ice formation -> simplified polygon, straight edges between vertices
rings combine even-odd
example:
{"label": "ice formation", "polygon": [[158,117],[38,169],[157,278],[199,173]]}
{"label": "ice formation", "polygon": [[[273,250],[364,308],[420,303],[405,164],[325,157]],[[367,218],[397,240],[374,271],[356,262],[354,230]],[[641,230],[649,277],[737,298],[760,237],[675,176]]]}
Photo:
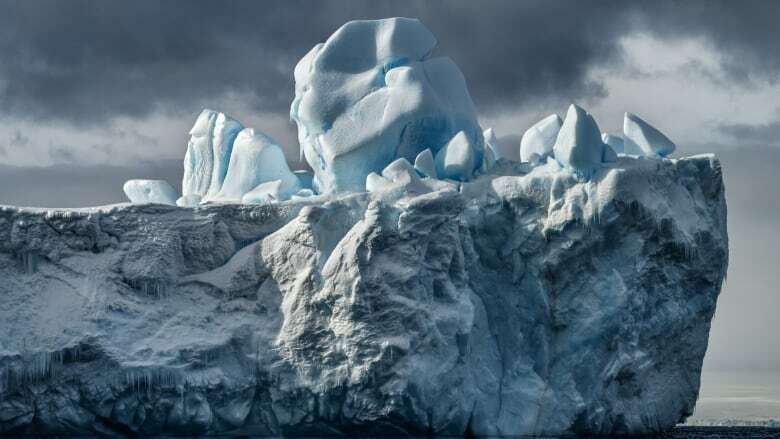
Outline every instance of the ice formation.
{"label": "ice formation", "polygon": [[302,187],[297,176],[288,167],[282,148],[270,137],[251,128],[247,128],[241,131],[236,138],[232,150],[227,174],[222,185],[221,191],[217,194],[216,199],[221,200],[239,201],[247,194],[259,185],[274,181],[280,181],[278,195],[285,200]]}
{"label": "ice formation", "polygon": [[474,435],[649,434],[670,428],[693,412],[709,327],[727,263],[726,208],[720,165],[712,156],[656,160],[622,156],[589,179],[579,178],[552,160],[537,166],[518,167],[514,175],[485,174],[465,184],[421,177],[408,161],[400,158],[368,184],[372,191],[262,205],[205,205],[195,211],[171,206],[113,206],[80,210],[0,209],[0,349],[0,434],[79,435],[207,435],[290,436],[320,433],[406,435]]}
{"label": "ice formation", "polygon": [[163,180],[152,180],[134,179],[126,182],[123,187],[124,193],[131,202],[137,204],[166,204],[171,205],[176,204],[177,194],[174,188],[167,182]]}
{"label": "ice formation", "polygon": [[447,58],[430,58],[434,37],[415,19],[348,22],[296,66],[296,96],[292,108],[303,152],[314,171],[291,171],[277,142],[221,113],[204,109],[190,133],[181,198],[164,182],[132,180],[124,188],[133,204],[71,210],[0,208],[0,435],[205,436],[392,435],[536,436],[658,433],[684,420],[694,409],[710,323],[727,266],[726,204],[720,163],[711,155],[666,159],[674,144],[636,117],[626,117],[624,155],[584,109],[571,105],[564,121],[552,114],[527,131],[520,148],[523,164],[497,156],[495,134],[480,129],[460,71]]}
{"label": "ice formation", "polygon": [[295,99],[291,107],[291,116],[298,126],[299,141],[305,158],[315,172],[314,187],[320,194],[363,190],[367,174],[378,172],[397,158],[405,158],[411,163],[422,150],[431,149],[434,155],[459,132],[464,132],[473,148],[473,165],[481,166],[484,146],[481,129],[462,74],[454,63],[447,57],[430,58],[430,53],[436,44],[435,38],[418,20],[401,18],[370,21],[352,21],[343,26],[324,43],[316,45],[295,67]]}
{"label": "ice formation", "polygon": [[624,142],[622,136],[606,133],[602,133],[602,141],[606,144],[610,146],[614,152],[619,153],[624,153]]}
{"label": "ice formation", "polygon": [[205,108],[190,131],[191,139],[188,145],[184,161],[184,174],[182,186],[182,196],[196,195],[206,200],[216,196],[220,191],[227,172],[232,150],[233,142],[243,127],[239,122],[223,114]]}
{"label": "ice formation", "polygon": [[617,158],[614,151],[607,145],[602,142],[600,130],[593,117],[579,106],[572,104],[567,111],[566,117],[557,136],[553,149],[556,160],[562,165],[576,172],[587,174],[599,167],[606,162],[614,162]]}
{"label": "ice formation", "polygon": [[552,155],[555,142],[562,125],[562,121],[557,114],[553,114],[536,123],[525,132],[521,138],[520,153],[520,158],[522,162],[543,162],[546,157]]}
{"label": "ice formation", "polygon": [[674,152],[676,147],[674,143],[658,130],[634,114],[626,112],[624,118],[623,130],[624,140],[624,153],[652,157],[664,157],[669,155]]}

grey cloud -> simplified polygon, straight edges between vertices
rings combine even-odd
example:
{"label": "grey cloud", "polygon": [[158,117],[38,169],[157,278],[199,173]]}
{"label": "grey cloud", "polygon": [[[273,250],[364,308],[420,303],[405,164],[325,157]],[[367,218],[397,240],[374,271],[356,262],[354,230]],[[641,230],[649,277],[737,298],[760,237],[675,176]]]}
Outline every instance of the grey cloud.
{"label": "grey cloud", "polygon": [[[155,110],[188,113],[226,94],[242,96],[255,110],[286,113],[293,94],[292,69],[299,58],[348,19],[377,18],[397,15],[418,17],[439,37],[438,53],[450,55],[463,69],[476,103],[483,112],[532,105],[542,99],[582,99],[605,96],[607,91],[601,83],[585,77],[591,65],[620,62],[619,37],[629,32],[636,23],[668,33],[695,32],[712,36],[717,32],[703,24],[687,26],[699,18],[693,4],[686,3],[681,13],[672,7],[639,8],[637,3],[620,2],[530,1],[354,1],[315,2],[297,1],[230,2],[184,1],[149,2],[32,0],[6,3],[0,22],[0,57],[7,61],[0,64],[0,77],[7,87],[0,94],[6,112],[33,118],[56,119],[92,124],[120,114],[139,118]],[[758,15],[757,4],[712,3],[710,16],[727,16],[735,9]],[[740,32],[729,32],[730,38],[741,41],[723,46],[737,50],[740,57],[764,58],[746,46]],[[765,33],[764,37],[776,37],[777,33]],[[770,47],[759,46],[758,51],[768,51]]]}
{"label": "grey cloud", "polygon": [[717,127],[718,131],[740,143],[736,146],[757,145],[780,146],[780,120],[776,120],[765,124],[759,124],[755,125],[742,123],[730,124],[731,123],[721,124]]}

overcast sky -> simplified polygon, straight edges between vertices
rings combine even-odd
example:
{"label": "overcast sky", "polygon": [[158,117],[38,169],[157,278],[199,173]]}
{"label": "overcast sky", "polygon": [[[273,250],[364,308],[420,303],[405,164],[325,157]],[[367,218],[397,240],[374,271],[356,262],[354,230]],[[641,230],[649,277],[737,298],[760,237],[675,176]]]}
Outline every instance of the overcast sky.
{"label": "overcast sky", "polygon": [[778,258],[780,129],[780,2],[762,1],[609,2],[547,1],[202,1],[0,1],[4,13],[0,17],[0,204],[74,206],[122,201],[121,182],[130,177],[162,177],[179,186],[188,130],[203,106],[220,110],[275,137],[285,148],[292,165],[299,168],[295,131],[287,116],[293,96],[292,69],[299,58],[350,18],[419,17],[439,39],[438,54],[451,56],[463,71],[485,127],[493,126],[506,147],[517,150],[520,134],[532,123],[551,112],[563,113],[569,102],[577,102],[595,115],[603,131],[619,131],[624,110],[635,112],[658,127],[678,144],[679,155],[716,151],[723,161],[728,193],[731,266],[714,324],[706,366],[713,369],[756,368],[780,370],[780,320],[774,316],[780,307]]}

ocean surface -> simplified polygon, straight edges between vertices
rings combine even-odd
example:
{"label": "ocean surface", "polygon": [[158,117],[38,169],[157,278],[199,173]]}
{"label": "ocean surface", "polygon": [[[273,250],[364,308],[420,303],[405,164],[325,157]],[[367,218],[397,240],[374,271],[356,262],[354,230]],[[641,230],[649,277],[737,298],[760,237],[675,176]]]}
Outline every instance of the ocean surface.
{"label": "ocean surface", "polygon": [[693,415],[685,425],[706,426],[762,426],[780,428],[780,372],[714,372],[705,370],[702,374],[702,380],[699,398]]}

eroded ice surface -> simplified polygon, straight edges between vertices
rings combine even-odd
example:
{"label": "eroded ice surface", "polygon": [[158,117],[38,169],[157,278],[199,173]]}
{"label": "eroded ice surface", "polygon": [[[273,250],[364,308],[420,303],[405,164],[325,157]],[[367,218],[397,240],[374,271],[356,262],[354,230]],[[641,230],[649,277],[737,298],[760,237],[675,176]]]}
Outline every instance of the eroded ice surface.
{"label": "eroded ice surface", "polygon": [[314,187],[321,193],[364,190],[367,175],[372,172],[379,172],[396,158],[405,158],[411,163],[422,150],[431,149],[434,155],[460,131],[464,132],[474,150],[474,169],[482,164],[483,138],[474,107],[461,72],[449,58],[428,56],[436,44],[435,38],[418,20],[401,18],[371,21],[355,21],[345,24],[324,43],[315,46],[295,67],[296,96],[291,108],[291,116],[298,126],[299,141],[305,158],[315,172]]}
{"label": "eroded ice surface", "polygon": [[624,118],[623,130],[624,138],[624,153],[652,157],[664,157],[669,155],[675,151],[676,147],[671,140],[658,130],[634,114],[626,112]]}
{"label": "eroded ice surface", "polygon": [[600,130],[593,116],[577,105],[572,104],[567,111],[566,117],[557,136],[553,149],[555,159],[562,165],[576,172],[586,175],[600,167],[602,163],[616,161],[616,156],[609,146],[603,143]]}
{"label": "eroded ice surface", "polygon": [[693,411],[709,327],[727,263],[726,209],[720,165],[712,156],[654,160],[622,156],[583,179],[551,159],[534,167],[498,161],[493,171],[461,184],[422,177],[406,159],[399,159],[376,175],[370,192],[304,198],[264,205],[206,205],[194,210],[165,206],[120,206],[74,210],[0,208],[0,336],[0,430],[3,434],[116,435],[301,435],[316,432],[408,435],[643,434],[669,429]]}

